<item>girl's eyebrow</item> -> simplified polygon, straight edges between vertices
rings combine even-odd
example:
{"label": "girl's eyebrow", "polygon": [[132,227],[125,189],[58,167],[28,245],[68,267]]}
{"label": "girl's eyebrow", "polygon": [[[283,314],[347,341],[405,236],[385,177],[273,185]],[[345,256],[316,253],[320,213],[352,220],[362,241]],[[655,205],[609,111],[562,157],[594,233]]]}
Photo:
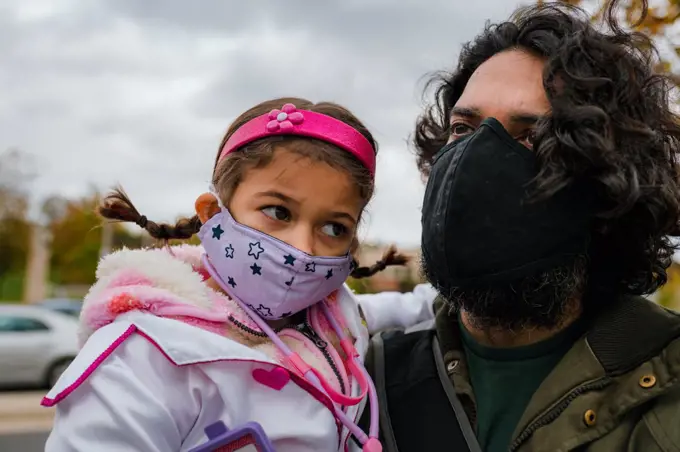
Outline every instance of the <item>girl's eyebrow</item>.
{"label": "girl's eyebrow", "polygon": [[280,192],[276,191],[268,190],[270,191],[265,191],[256,193],[255,196],[262,197],[271,197],[276,198],[288,203],[299,204],[299,201],[296,200]]}
{"label": "girl's eyebrow", "polygon": [[353,226],[357,224],[357,220],[351,215],[349,213],[343,212],[332,212],[332,216],[335,218],[344,218],[352,222]]}
{"label": "girl's eyebrow", "polygon": [[[300,202],[280,192],[272,190],[267,191],[259,192],[254,195],[257,197],[272,197],[280,200],[287,203],[298,205],[300,204]],[[335,218],[344,218],[351,221],[353,224],[357,224],[357,220],[350,214],[346,212],[339,211],[331,212],[331,216]]]}

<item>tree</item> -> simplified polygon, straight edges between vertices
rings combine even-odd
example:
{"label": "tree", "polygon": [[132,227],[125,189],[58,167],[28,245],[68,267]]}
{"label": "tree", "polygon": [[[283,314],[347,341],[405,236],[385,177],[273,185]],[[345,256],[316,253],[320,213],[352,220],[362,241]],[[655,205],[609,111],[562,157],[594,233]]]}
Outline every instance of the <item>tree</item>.
{"label": "tree", "polygon": [[405,293],[412,292],[418,283],[413,277],[410,271],[407,271],[404,276],[399,279],[399,292]]}
{"label": "tree", "polygon": [[668,282],[663,286],[659,288],[655,295],[657,303],[670,309],[680,310],[680,264],[674,263],[667,269],[668,277]]}
{"label": "tree", "polygon": [[94,282],[95,271],[99,256],[99,250],[101,242],[101,231],[98,227],[100,222],[95,213],[98,198],[96,194],[77,200],[70,200],[56,196],[48,199],[45,203],[43,210],[48,217],[48,226],[51,237],[50,279],[58,285],[79,284],[90,284]]}
{"label": "tree", "polygon": [[[89,285],[95,281],[95,274],[102,242],[102,220],[96,212],[100,197],[96,191],[92,190],[90,194],[79,199],[68,199],[57,196],[52,197],[46,200],[43,205],[43,214],[47,217],[48,225],[51,235],[51,249],[50,272],[52,282],[58,285]],[[136,248],[141,246],[141,236],[130,233],[122,224],[113,224],[113,248],[129,247]]]}
{"label": "tree", "polygon": [[349,277],[346,282],[348,286],[354,293],[360,294],[373,293],[369,279],[357,279]]}
{"label": "tree", "polygon": [[30,239],[31,227],[28,216],[29,210],[29,197],[28,186],[33,177],[29,155],[17,149],[10,149],[0,154],[0,299],[20,300],[23,283],[23,278]]}

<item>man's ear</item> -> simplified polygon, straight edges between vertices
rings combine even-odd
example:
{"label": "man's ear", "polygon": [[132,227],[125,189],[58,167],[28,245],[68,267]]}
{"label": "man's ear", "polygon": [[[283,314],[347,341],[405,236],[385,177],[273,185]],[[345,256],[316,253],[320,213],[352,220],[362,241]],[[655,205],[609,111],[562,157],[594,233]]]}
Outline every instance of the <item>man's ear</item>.
{"label": "man's ear", "polygon": [[213,216],[221,211],[218,201],[215,196],[211,193],[204,193],[198,197],[195,203],[195,207],[196,213],[203,224],[210,220]]}

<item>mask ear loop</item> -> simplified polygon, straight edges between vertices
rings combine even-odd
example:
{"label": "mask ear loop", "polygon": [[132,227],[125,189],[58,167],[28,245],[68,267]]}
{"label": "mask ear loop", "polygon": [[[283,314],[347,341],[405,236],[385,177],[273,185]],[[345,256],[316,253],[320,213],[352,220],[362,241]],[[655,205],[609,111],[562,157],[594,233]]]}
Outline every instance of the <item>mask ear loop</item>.
{"label": "mask ear loop", "polygon": [[222,201],[216,188],[213,184],[209,184],[209,192],[216,198],[218,205],[219,206],[221,210],[226,210],[226,208],[222,202]]}
{"label": "mask ear loop", "polygon": [[[304,362],[300,356],[292,351],[278,336],[261,317],[252,310],[241,300],[237,296],[230,294],[230,296],[251,318],[258,326],[286,356],[290,364],[294,367],[314,386],[325,394],[327,394],[320,380],[317,376],[312,368]],[[375,435],[368,436],[341,410],[334,404],[332,404],[335,416],[359,441],[363,446],[363,452],[378,452],[382,451],[382,446],[377,438],[377,423],[376,421]],[[227,286],[218,273],[214,268],[207,255],[203,254],[202,259],[204,266],[208,271],[216,282],[226,291]],[[371,427],[373,430],[374,422],[378,418],[373,414],[377,412],[377,396],[375,393],[375,388],[371,384],[373,396],[370,398],[371,402]]]}

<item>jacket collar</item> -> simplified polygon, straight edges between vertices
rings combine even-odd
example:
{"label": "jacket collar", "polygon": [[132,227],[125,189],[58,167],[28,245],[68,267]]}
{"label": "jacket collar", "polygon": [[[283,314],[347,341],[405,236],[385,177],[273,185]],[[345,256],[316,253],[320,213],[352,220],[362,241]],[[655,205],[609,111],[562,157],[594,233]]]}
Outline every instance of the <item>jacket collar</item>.
{"label": "jacket collar", "polygon": [[[516,435],[557,402],[578,388],[594,382],[602,382],[613,385],[599,412],[611,413],[612,419],[635,407],[674,388],[680,380],[680,316],[644,298],[631,296],[620,298],[605,311],[594,318],[586,334],[576,342],[536,391],[517,426]],[[474,403],[473,395],[460,335],[460,326],[456,315],[448,312],[447,305],[441,305],[437,312],[436,328],[445,363],[458,393],[465,395]],[[656,381],[652,389],[641,384],[642,378],[653,375]],[[618,402],[623,396],[628,402],[625,407]]]}

